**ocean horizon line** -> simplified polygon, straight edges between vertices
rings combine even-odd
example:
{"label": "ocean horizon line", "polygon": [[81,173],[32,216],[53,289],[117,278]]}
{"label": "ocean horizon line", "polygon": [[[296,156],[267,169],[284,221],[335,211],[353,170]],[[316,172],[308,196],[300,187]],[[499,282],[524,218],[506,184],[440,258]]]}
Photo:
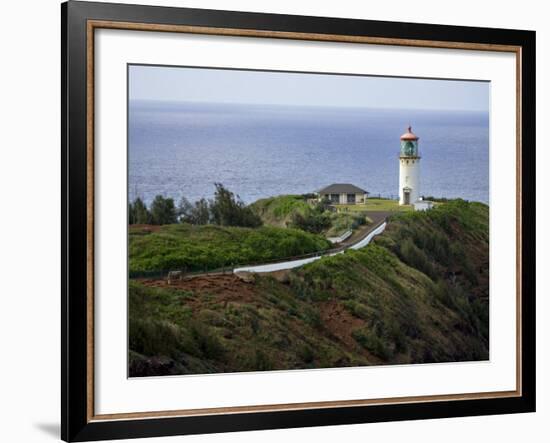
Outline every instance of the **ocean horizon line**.
{"label": "ocean horizon line", "polygon": [[472,113],[489,115],[488,110],[476,109],[461,109],[439,108],[405,107],[363,106],[349,105],[351,106],[335,105],[320,105],[300,104],[290,103],[286,104],[278,103],[263,103],[241,102],[217,101],[172,100],[141,98],[134,98],[128,97],[128,103],[141,103],[177,105],[177,104],[186,105],[212,105],[252,107],[306,108],[311,109],[335,109],[358,110],[393,111],[437,112],[456,113]]}

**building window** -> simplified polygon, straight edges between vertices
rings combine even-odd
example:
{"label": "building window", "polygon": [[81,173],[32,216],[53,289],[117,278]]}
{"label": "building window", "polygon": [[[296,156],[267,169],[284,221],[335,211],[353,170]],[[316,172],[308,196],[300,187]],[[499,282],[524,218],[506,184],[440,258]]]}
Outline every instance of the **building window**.
{"label": "building window", "polygon": [[348,194],[347,195],[347,203],[351,204],[355,204],[356,202],[356,195],[352,193]]}
{"label": "building window", "polygon": [[330,194],[330,202],[335,204],[339,203],[339,194]]}

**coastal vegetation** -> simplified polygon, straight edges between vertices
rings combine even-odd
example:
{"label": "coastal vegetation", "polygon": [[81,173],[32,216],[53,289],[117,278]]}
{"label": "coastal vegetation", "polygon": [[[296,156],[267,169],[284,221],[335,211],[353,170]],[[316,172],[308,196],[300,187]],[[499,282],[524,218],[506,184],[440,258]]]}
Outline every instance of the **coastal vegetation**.
{"label": "coastal vegetation", "polygon": [[335,212],[326,201],[317,202],[313,195],[289,195],[260,200],[251,205],[245,205],[240,198],[220,184],[216,182],[214,198],[210,200],[201,199],[192,204],[183,196],[176,208],[172,199],[157,195],[148,208],[139,197],[129,205],[129,267],[130,277],[167,274],[170,270],[180,270],[186,273],[225,270],[237,266],[298,256],[328,250],[332,245],[326,238],[330,236],[337,236],[348,230],[369,223],[370,219],[362,212]]}
{"label": "coastal vegetation", "polygon": [[318,234],[328,230],[332,225],[330,207],[327,201],[317,201],[314,195],[282,195],[258,200],[251,205],[251,209],[261,218],[263,223],[267,225],[281,227],[294,227],[309,232]]}
{"label": "coastal vegetation", "polygon": [[139,197],[129,204],[129,224],[145,224],[160,225],[173,224],[179,222],[199,225],[214,224],[220,226],[258,227],[262,225],[261,219],[237,196],[226,188],[220,183],[215,183],[214,199],[208,200],[203,198],[192,204],[183,196],[176,209],[173,198],[166,198],[160,194],[155,197],[149,209]]}
{"label": "coastal vegetation", "polygon": [[374,211],[397,212],[408,212],[413,210],[412,205],[399,205],[398,200],[389,199],[381,198],[368,198],[364,204],[360,204],[350,205],[346,204],[342,205],[337,205],[336,207],[341,210],[355,212]]}
{"label": "coastal vegetation", "polygon": [[[173,198],[156,195],[149,208],[139,197],[129,204],[128,216],[130,225],[154,225],[187,224],[197,226],[211,225],[233,227],[247,227],[256,228],[262,225],[279,228],[291,228],[328,237],[336,237],[350,230],[354,230],[361,226],[373,222],[368,216],[368,211],[407,211],[411,208],[399,206],[396,200],[376,199],[368,199],[367,204],[347,205],[331,205],[328,200],[318,201],[314,194],[292,195],[283,195],[259,200],[247,206],[239,197],[219,183],[215,183],[214,198],[209,200],[202,198],[192,203],[183,196],[176,207]],[[139,229],[130,232],[135,234],[141,232]]]}
{"label": "coastal vegetation", "polygon": [[[364,248],[324,258],[277,276],[259,274],[245,278],[233,275],[193,277],[169,287],[164,280],[131,279],[129,289],[130,376],[355,366],[387,364],[488,360],[489,338],[489,218],[486,204],[450,200],[426,212],[396,212],[390,217],[386,230]],[[160,259],[183,250],[188,252],[179,264],[205,256],[210,260],[220,254],[233,258],[246,251],[250,259],[267,249],[276,256],[285,237],[279,237],[269,243],[271,236],[292,233],[291,250],[301,243],[316,247],[326,247],[321,236],[290,228],[267,226],[253,229],[180,224],[161,227],[148,234],[130,231],[131,267],[148,270],[155,260],[141,255],[141,250],[170,245],[171,254],[159,254]],[[287,198],[275,205],[281,208],[280,218],[305,208],[300,199]],[[208,252],[193,250],[204,242],[219,248],[210,258]],[[264,223],[277,212],[272,208],[268,214],[258,213]],[[142,240],[153,242],[145,248],[137,242]]]}
{"label": "coastal vegetation", "polygon": [[286,227],[291,221],[292,217],[296,214],[305,215],[311,208],[306,196],[302,195],[282,195],[273,197],[261,199],[251,204],[251,208],[262,220],[264,224],[279,227]]}
{"label": "coastal vegetation", "polygon": [[240,264],[247,264],[306,254],[328,249],[332,246],[324,237],[295,229],[264,226],[255,228],[213,225],[192,225],[188,223],[182,223],[155,227],[145,226],[129,226],[129,266],[130,276],[143,275],[153,272],[166,272],[171,270],[200,271],[208,271]]}
{"label": "coastal vegetation", "polygon": [[284,195],[258,200],[249,207],[259,216],[265,225],[281,227],[292,227],[316,234],[322,234],[328,237],[340,235],[348,230],[355,229],[360,226],[371,222],[365,208],[351,211],[345,208],[338,210],[326,200],[317,201],[316,195],[308,194],[304,195]]}

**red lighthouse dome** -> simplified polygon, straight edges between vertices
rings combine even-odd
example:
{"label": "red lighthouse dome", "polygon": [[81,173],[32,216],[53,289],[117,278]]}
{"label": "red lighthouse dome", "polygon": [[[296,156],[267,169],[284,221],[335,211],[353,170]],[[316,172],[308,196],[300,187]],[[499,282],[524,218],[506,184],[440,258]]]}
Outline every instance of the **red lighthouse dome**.
{"label": "red lighthouse dome", "polygon": [[412,128],[410,125],[407,129],[407,132],[403,134],[400,138],[400,140],[405,141],[416,141],[420,138],[412,132]]}

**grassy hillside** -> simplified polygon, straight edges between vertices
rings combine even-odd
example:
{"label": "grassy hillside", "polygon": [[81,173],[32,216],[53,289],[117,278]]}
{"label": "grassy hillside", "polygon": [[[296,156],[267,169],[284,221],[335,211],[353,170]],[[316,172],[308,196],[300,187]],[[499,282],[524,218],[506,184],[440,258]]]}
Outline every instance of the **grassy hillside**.
{"label": "grassy hillside", "polygon": [[387,364],[482,360],[488,358],[488,258],[488,207],[482,204],[453,201],[427,212],[406,213],[393,215],[385,232],[365,248],[326,258],[289,272],[284,279],[258,274],[251,283],[242,281],[235,276],[197,277],[170,289],[161,281],[130,282],[130,371],[133,376],[349,366]]}
{"label": "grassy hillside", "polygon": [[250,206],[253,211],[261,217],[264,224],[272,226],[285,227],[291,222],[292,215],[297,212],[303,215],[305,215],[311,208],[306,199],[300,195],[283,195],[279,196],[273,197],[258,200],[252,204]]}
{"label": "grassy hillside", "polygon": [[[306,218],[314,213],[314,205],[307,202],[306,197],[299,195],[283,195],[259,200],[249,206],[260,217],[265,225],[279,227],[284,227],[293,226],[295,220],[294,216],[298,214]],[[326,224],[320,232],[327,237],[338,236],[350,229],[354,229],[363,224],[369,224],[370,220],[367,216],[364,205],[357,205],[357,209],[351,205],[341,205],[354,209],[343,212],[335,212],[326,210],[322,215],[326,220]]]}
{"label": "grassy hillside", "polygon": [[153,227],[131,226],[129,233],[129,263],[130,273],[136,273],[152,271],[162,271],[186,268],[189,271],[210,270],[233,264],[243,264],[305,254],[329,248],[331,244],[322,237],[298,230],[269,227],[253,228],[225,227],[210,225],[202,225],[176,224]]}
{"label": "grassy hillside", "polygon": [[407,212],[413,209],[412,205],[399,205],[398,200],[394,200],[379,198],[368,198],[365,204],[345,205],[337,205],[338,208],[344,208],[348,210],[353,212],[362,211],[376,211]]}

